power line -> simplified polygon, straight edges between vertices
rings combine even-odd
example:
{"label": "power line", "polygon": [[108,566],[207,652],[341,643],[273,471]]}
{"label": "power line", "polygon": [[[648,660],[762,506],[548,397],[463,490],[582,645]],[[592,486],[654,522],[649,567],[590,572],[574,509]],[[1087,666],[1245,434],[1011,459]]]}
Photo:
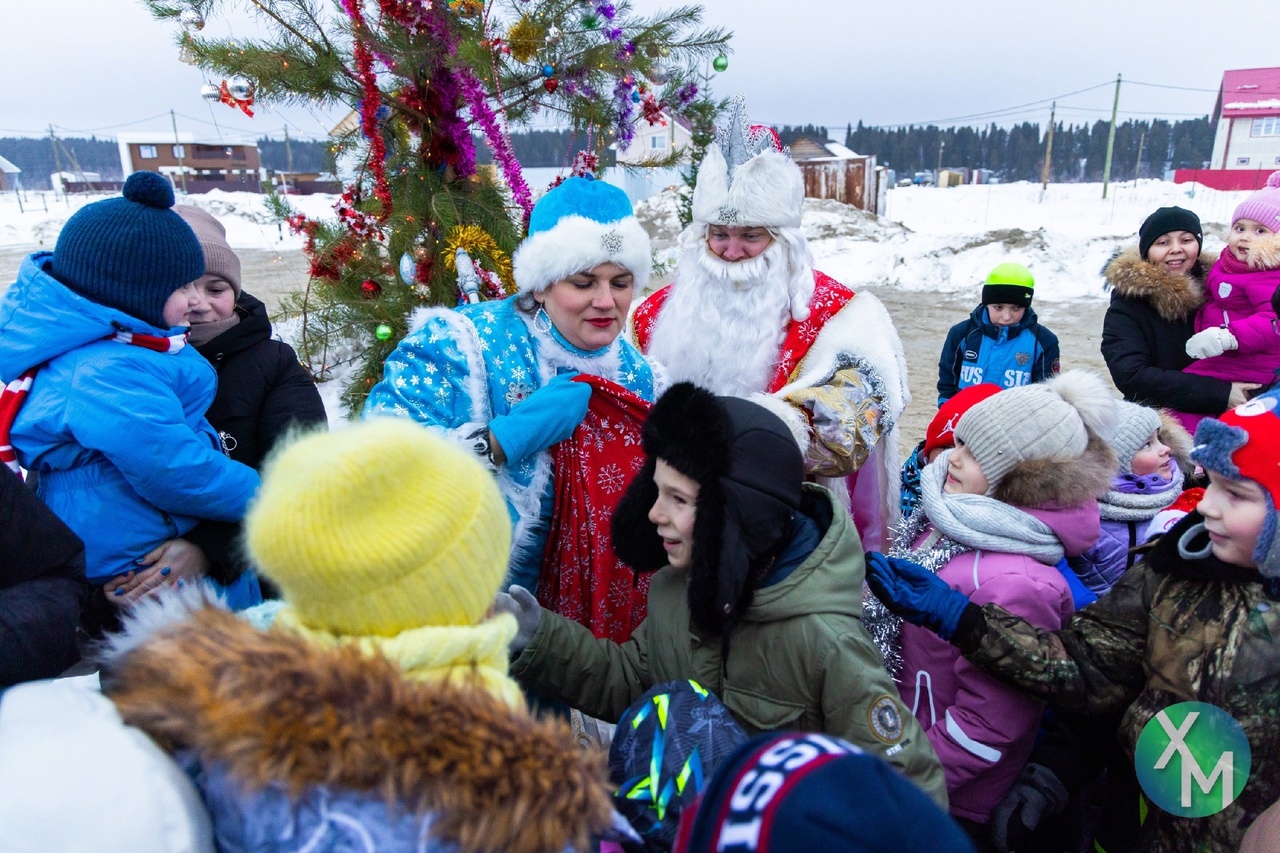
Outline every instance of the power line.
{"label": "power line", "polygon": [[1124,80],[1125,83],[1131,85],[1145,86],[1149,87],[1185,91],[1204,92],[1216,94],[1220,89],[1209,89],[1201,88],[1149,83],[1129,80]]}
{"label": "power line", "polygon": [[62,131],[68,133],[90,133],[132,126],[167,116],[167,112],[145,118],[118,124],[93,128],[82,129],[70,128],[59,125],[52,125]]}

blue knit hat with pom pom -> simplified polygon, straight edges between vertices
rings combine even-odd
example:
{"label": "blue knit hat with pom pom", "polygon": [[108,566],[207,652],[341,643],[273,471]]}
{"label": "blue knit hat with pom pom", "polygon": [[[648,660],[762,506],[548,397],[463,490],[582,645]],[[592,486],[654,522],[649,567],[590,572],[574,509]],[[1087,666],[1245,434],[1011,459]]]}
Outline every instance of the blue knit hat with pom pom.
{"label": "blue knit hat with pom pom", "polygon": [[87,205],[74,214],[62,228],[54,249],[51,271],[56,279],[84,297],[116,309],[156,327],[167,328],[163,318],[164,305],[175,290],[203,276],[205,268],[203,253],[195,233],[172,208],[175,199],[171,183],[159,173],[141,171],[128,176],[121,196]]}

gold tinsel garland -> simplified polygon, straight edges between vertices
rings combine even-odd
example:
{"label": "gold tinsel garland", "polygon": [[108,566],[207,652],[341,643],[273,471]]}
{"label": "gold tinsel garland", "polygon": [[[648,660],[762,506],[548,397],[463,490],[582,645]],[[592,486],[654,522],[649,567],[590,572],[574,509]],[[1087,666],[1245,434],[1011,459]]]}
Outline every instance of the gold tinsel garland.
{"label": "gold tinsel garland", "polygon": [[448,271],[456,275],[456,251],[460,248],[465,249],[475,262],[485,261],[484,266],[495,272],[502,281],[504,289],[508,295],[516,293],[513,278],[511,259],[481,227],[473,225],[464,225],[452,229],[449,234],[444,255],[444,262]]}
{"label": "gold tinsel garland", "polygon": [[534,58],[542,44],[545,32],[542,26],[528,14],[520,17],[514,25],[508,31],[506,40],[511,52],[511,56],[519,62],[527,62]]}

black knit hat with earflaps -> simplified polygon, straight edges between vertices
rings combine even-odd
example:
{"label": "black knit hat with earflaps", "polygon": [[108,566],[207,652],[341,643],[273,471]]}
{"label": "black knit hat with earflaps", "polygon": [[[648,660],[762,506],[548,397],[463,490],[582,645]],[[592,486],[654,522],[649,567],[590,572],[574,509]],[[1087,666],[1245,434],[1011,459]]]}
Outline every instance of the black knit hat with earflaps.
{"label": "black knit hat with earflaps", "polygon": [[662,542],[648,514],[658,496],[654,475],[657,458],[698,483],[688,597],[693,624],[704,633],[723,637],[751,603],[753,575],[765,572],[785,543],[800,502],[804,472],[803,457],[790,431],[777,415],[754,403],[733,397],[718,397],[688,382],[676,384],[657,401],[644,424],[641,443],[648,459],[616,508],[611,529],[616,554],[636,571],[654,571],[668,564]]}

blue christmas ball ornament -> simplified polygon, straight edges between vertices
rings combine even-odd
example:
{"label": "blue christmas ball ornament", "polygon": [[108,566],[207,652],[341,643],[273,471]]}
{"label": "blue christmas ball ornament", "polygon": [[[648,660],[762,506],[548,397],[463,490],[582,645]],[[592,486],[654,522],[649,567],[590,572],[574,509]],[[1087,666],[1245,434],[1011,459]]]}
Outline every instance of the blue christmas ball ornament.
{"label": "blue christmas ball ornament", "polygon": [[406,251],[400,258],[398,266],[398,271],[401,278],[408,285],[413,286],[415,282],[417,273],[417,264],[412,254]]}
{"label": "blue christmas ball ornament", "polygon": [[636,103],[639,103],[641,100],[641,94],[637,91],[633,90],[631,93],[631,100]]}
{"label": "blue christmas ball ornament", "polygon": [[547,78],[551,77],[555,72],[555,67],[551,64],[543,64],[541,70],[542,76]]}
{"label": "blue christmas ball ornament", "polygon": [[384,122],[391,116],[392,112],[391,107],[385,104],[380,104],[375,114],[377,121]]}

